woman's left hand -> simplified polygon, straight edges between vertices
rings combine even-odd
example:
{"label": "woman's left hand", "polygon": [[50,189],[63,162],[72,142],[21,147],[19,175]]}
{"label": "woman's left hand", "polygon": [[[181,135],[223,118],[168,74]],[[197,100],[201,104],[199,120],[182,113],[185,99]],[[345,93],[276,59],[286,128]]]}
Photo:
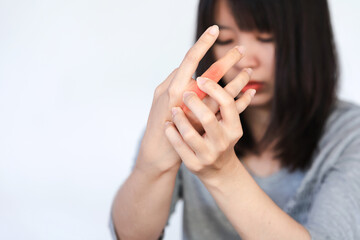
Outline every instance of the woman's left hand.
{"label": "woman's left hand", "polygon": [[[197,83],[200,89],[206,93],[218,103],[220,107],[221,118],[219,121],[216,116],[198,97],[194,92],[185,92],[183,101],[186,105],[194,114],[202,125],[205,132],[202,136],[195,130],[180,107],[173,107],[172,122],[168,122],[165,132],[167,137],[174,148],[181,158],[186,167],[203,181],[207,181],[221,176],[220,172],[226,174],[226,169],[230,169],[238,163],[234,148],[235,145],[242,136],[243,132],[238,111],[235,100],[219,85],[215,82],[209,79],[199,77]],[[256,91],[249,88],[237,101],[243,101],[243,105],[248,106]]]}

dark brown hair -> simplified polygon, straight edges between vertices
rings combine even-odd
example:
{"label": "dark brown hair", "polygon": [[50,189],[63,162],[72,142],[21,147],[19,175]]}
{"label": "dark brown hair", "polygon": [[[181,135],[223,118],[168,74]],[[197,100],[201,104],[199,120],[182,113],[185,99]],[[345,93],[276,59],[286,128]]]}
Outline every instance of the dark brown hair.
{"label": "dark brown hair", "polygon": [[[240,158],[246,152],[258,153],[276,139],[275,151],[277,158],[281,160],[282,166],[287,167],[292,171],[299,169],[304,170],[310,167],[312,158],[324,129],[328,117],[334,107],[338,75],[338,65],[327,0],[227,0],[234,17],[239,28],[244,31],[251,31],[268,32],[273,33],[275,44],[275,87],[269,127],[260,143],[256,145],[246,122],[242,121],[244,135],[235,146],[236,153]],[[200,0],[198,12],[197,30],[196,39],[210,26],[214,24],[214,9],[216,0]],[[211,48],[199,65],[196,75],[201,75],[215,60]],[[219,85],[224,86],[224,82],[220,80]]]}

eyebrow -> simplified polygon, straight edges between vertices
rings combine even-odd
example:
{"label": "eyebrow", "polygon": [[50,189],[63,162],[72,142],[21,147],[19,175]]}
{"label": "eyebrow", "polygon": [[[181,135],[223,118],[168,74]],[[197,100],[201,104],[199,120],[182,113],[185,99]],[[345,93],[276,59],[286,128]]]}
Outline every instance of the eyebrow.
{"label": "eyebrow", "polygon": [[220,30],[232,30],[232,28],[218,24],[217,24]]}

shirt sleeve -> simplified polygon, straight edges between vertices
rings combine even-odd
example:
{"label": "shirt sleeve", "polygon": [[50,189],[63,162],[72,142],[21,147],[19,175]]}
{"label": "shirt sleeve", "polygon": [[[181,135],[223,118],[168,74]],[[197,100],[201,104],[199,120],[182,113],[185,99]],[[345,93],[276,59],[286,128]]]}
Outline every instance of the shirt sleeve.
{"label": "shirt sleeve", "polygon": [[180,168],[177,174],[175,184],[173,193],[172,198],[171,205],[170,209],[169,216],[168,220],[175,210],[176,205],[179,199],[180,200],[182,197],[182,173],[181,168]]}
{"label": "shirt sleeve", "polygon": [[360,239],[360,154],[360,150],[358,147],[357,150],[351,154],[347,154],[331,168],[325,177],[321,186],[315,198],[308,216],[307,222],[304,226],[310,233],[312,240],[333,239],[344,239],[351,240]]}

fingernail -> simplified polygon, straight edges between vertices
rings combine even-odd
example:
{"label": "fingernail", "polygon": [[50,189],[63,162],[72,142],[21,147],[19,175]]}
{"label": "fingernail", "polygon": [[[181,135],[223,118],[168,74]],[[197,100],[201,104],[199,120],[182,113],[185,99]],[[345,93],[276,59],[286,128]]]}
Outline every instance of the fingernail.
{"label": "fingernail", "polygon": [[212,36],[216,36],[219,31],[219,27],[216,25],[214,25],[210,27],[209,30],[209,34],[214,35]]}
{"label": "fingernail", "polygon": [[240,53],[240,54],[244,55],[245,53],[245,47],[243,46],[237,46],[236,48]]}
{"label": "fingernail", "polygon": [[246,68],[245,71],[248,73],[249,77],[252,73],[254,71],[250,68]]}
{"label": "fingernail", "polygon": [[256,90],[255,89],[251,89],[250,88],[249,93],[252,98],[255,96],[256,92]]}
{"label": "fingernail", "polygon": [[183,100],[184,100],[190,96],[193,95],[193,92],[189,91],[185,91],[187,92],[184,92],[183,96]]}
{"label": "fingernail", "polygon": [[174,108],[173,106],[172,111],[172,116],[175,116],[177,113],[178,111],[175,106]]}
{"label": "fingernail", "polygon": [[199,85],[203,85],[207,80],[208,79],[201,77],[199,77],[197,78],[197,82]]}

